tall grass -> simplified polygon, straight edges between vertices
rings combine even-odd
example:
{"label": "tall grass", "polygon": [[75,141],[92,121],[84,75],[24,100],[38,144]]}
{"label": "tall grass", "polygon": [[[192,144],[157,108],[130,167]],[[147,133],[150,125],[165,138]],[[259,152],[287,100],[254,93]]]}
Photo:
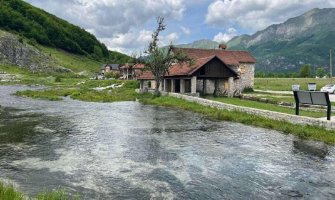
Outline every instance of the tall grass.
{"label": "tall grass", "polygon": [[23,200],[25,199],[23,194],[15,190],[15,189],[12,185],[8,186],[1,182],[0,183],[0,199],[3,200]]}

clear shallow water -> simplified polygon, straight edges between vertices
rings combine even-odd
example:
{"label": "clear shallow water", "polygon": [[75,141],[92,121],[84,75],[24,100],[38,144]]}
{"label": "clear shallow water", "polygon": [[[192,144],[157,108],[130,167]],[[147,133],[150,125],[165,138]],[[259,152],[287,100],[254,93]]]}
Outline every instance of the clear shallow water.
{"label": "clear shallow water", "polygon": [[321,143],[305,141],[273,131],[241,125],[236,123],[218,122],[212,121],[190,112],[144,105],[134,102],[108,103],[87,103],[68,99],[58,102],[43,101],[11,96],[14,91],[26,88],[17,86],[0,86],[0,105],[6,108],[0,113],[0,178],[15,182],[25,194],[33,195],[42,190],[57,188],[65,188],[72,193],[78,192],[85,199],[285,199],[292,198],[317,199],[335,199],[335,148]]}

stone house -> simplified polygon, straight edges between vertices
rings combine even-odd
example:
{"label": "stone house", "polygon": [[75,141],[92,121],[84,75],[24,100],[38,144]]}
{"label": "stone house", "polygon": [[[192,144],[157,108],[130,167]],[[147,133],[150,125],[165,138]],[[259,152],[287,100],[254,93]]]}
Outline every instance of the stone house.
{"label": "stone house", "polygon": [[144,65],[142,64],[133,64],[135,65],[129,64],[125,64],[125,65],[120,67],[121,75],[121,79],[128,80],[136,80],[138,76],[140,76],[144,68]]}
{"label": "stone house", "polygon": [[107,73],[113,72],[114,73],[120,73],[119,64],[103,64],[101,67],[100,72],[103,76],[104,75]]}
{"label": "stone house", "polygon": [[[172,65],[167,74],[163,77],[163,81],[160,86],[160,91],[180,93],[199,94],[211,94],[232,96],[241,93],[246,88],[252,88],[254,84],[254,73],[256,60],[248,51],[239,51],[225,50],[225,46],[220,45],[221,48],[212,50],[185,48],[174,48],[172,52],[176,53],[177,51],[187,55],[188,57],[193,59],[192,65],[186,64],[178,64]],[[141,84],[141,90],[154,89],[155,84],[154,77],[151,72],[143,72],[138,78]]]}

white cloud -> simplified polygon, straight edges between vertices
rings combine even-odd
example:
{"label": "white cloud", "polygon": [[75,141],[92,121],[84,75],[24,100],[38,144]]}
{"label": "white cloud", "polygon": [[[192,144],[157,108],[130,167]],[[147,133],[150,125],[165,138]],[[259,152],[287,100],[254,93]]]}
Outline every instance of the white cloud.
{"label": "white cloud", "polygon": [[[147,26],[149,22],[154,21],[157,16],[164,16],[168,20],[172,19],[177,20],[182,20],[185,9],[185,5],[184,0],[116,0],[31,0],[25,0],[30,3],[56,15],[74,24],[79,25],[95,35],[99,39],[112,49],[133,49],[148,42],[152,35],[147,31],[143,31],[143,28]],[[168,36],[172,39],[177,38],[174,36]]]}
{"label": "white cloud", "polygon": [[184,34],[189,35],[191,34],[191,30],[189,28],[182,26],[180,26],[180,28]]}
{"label": "white cloud", "polygon": [[171,33],[165,36],[160,37],[160,40],[159,45],[161,46],[165,46],[171,44],[169,43],[175,44],[179,37],[178,33],[174,33],[176,32],[172,33]]}
{"label": "white cloud", "polygon": [[213,40],[220,43],[223,42],[227,42],[235,36],[239,34],[238,33],[237,30],[233,28],[229,28],[227,32],[225,33],[220,32],[216,35],[214,36]]}
{"label": "white cloud", "polygon": [[299,15],[305,12],[310,9],[318,7],[335,7],[335,0],[291,0],[289,1],[281,0],[217,0],[209,4],[205,22],[208,24],[220,27],[238,26],[242,28],[248,29],[252,31],[260,30],[270,25],[275,23],[279,23],[283,22],[289,18]]}
{"label": "white cloud", "polygon": [[[136,54],[143,52],[149,43],[152,39],[152,31],[144,30],[142,30],[138,32],[130,32],[123,34],[117,34],[110,38],[106,37],[107,38],[103,38],[100,40],[106,44],[106,45],[110,47],[109,49],[129,54],[130,55],[132,54]],[[174,44],[179,37],[178,33],[173,32],[167,35],[163,35],[159,36],[159,40],[158,45],[160,46],[164,46],[168,45],[172,42]]]}
{"label": "white cloud", "polygon": [[136,0],[126,0],[122,1],[118,0],[71,0],[67,1],[63,0],[46,0],[42,1],[38,0],[26,0],[29,2],[66,19],[87,29],[94,29],[94,31],[98,37],[104,37],[109,36],[115,33],[127,33],[133,28],[141,28],[150,20],[158,16],[163,16],[169,19],[182,19],[185,8],[184,4],[184,0],[144,0],[140,1]]}

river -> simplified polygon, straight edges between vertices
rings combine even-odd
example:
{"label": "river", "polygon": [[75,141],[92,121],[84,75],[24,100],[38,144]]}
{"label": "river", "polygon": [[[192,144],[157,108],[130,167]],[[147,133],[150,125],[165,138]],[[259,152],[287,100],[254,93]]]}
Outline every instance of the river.
{"label": "river", "polygon": [[162,107],[143,105],[137,102],[97,103],[83,102],[66,98],[62,101],[53,101],[36,100],[10,95],[16,91],[30,88],[23,86],[0,86],[0,105],[2,106],[0,114],[0,179],[13,183],[27,195],[35,195],[40,191],[63,188],[73,194],[78,192],[83,199],[284,199],[293,198],[316,199],[335,199],[335,147],[321,143],[303,140],[271,130],[247,126],[237,123],[213,121],[191,112]]}

